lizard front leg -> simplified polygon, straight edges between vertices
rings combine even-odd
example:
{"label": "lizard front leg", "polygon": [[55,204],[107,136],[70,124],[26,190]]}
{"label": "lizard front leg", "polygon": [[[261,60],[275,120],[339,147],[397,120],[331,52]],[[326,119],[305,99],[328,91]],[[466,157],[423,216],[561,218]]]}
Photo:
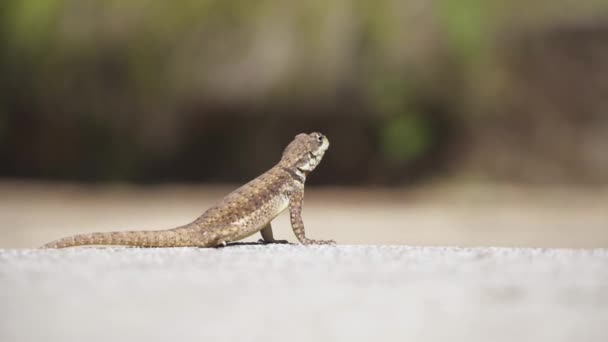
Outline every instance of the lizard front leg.
{"label": "lizard front leg", "polygon": [[301,215],[303,203],[303,198],[304,194],[303,190],[296,190],[291,194],[289,202],[290,219],[293,231],[300,242],[305,245],[318,244],[335,244],[335,241],[331,240],[316,240],[310,239],[305,236],[305,231],[303,221]]}
{"label": "lizard front leg", "polygon": [[262,237],[263,238],[258,241],[268,244],[272,243],[285,244],[290,243],[286,240],[275,240],[273,236],[272,228],[271,223],[269,223],[260,230]]}

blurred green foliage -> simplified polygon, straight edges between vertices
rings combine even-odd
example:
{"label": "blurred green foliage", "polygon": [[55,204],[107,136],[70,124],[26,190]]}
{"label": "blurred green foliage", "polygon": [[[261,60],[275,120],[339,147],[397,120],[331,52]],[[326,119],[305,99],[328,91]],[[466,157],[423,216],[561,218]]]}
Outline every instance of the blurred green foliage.
{"label": "blurred green foliage", "polygon": [[491,11],[496,4],[495,2],[491,2],[479,0],[444,0],[439,2],[439,16],[442,23],[446,28],[447,37],[450,44],[462,58],[472,61],[476,58],[476,55],[483,52],[487,47],[487,39],[490,38],[494,28],[490,24],[496,17]]}
{"label": "blurred green foliage", "polygon": [[[230,180],[240,176],[231,170],[232,158],[223,158],[209,137],[220,133],[235,136],[222,142],[246,165],[266,165],[266,160],[260,161],[261,150],[285,143],[293,134],[306,129],[322,130],[340,138],[332,163],[333,173],[326,175],[327,182],[342,179],[344,172],[360,172],[354,180],[387,182],[401,177],[407,168],[437,169],[444,160],[440,153],[456,143],[445,137],[473,135],[480,122],[485,122],[488,102],[492,108],[500,108],[511,94],[497,91],[508,88],[508,57],[515,49],[501,49],[502,38],[538,29],[534,25],[586,17],[608,7],[606,3],[594,0],[561,10],[549,0],[530,5],[522,0],[507,2],[485,2],[480,0],[404,1],[324,1],[284,2],[276,0],[257,1],[185,0],[173,3],[148,0],[3,0],[0,6],[0,37],[3,42],[0,58],[0,129],[1,157],[0,175],[87,179],[94,180],[183,179],[186,174],[193,180]],[[185,152],[205,155],[226,178],[208,172],[209,167]],[[255,138],[259,145],[252,149],[243,145]],[[243,133],[249,131],[266,133],[251,136]],[[359,148],[349,150],[347,140]]]}
{"label": "blurred green foliage", "polygon": [[391,119],[384,125],[384,129],[382,133],[382,142],[383,152],[389,160],[396,162],[405,162],[420,157],[430,150],[432,137],[432,133],[427,121],[421,115],[414,113],[404,113]]}
{"label": "blurred green foliage", "polygon": [[416,108],[412,103],[412,86],[408,85],[407,78],[387,73],[380,78],[370,83],[371,87],[368,92],[371,97],[374,110],[383,117],[379,130],[380,142],[380,152],[385,159],[392,164],[405,164],[428,153],[432,147],[433,139],[430,125],[426,116],[416,112]]}

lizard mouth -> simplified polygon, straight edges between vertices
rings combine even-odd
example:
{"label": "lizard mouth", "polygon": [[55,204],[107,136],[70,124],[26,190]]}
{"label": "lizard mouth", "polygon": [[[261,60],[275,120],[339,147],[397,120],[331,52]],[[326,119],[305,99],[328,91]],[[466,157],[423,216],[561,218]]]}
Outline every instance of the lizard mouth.
{"label": "lizard mouth", "polygon": [[319,153],[321,154],[316,154],[312,152],[310,152],[309,155],[311,157],[310,164],[314,166],[318,165],[323,155],[323,152]]}

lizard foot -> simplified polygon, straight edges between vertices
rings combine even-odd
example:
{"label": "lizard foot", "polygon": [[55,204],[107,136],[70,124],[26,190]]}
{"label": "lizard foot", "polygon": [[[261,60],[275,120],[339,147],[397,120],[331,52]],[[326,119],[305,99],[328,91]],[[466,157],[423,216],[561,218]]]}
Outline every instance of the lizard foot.
{"label": "lizard foot", "polygon": [[290,244],[289,241],[285,240],[275,240],[267,241],[263,239],[259,239],[258,242],[258,243],[263,244]]}

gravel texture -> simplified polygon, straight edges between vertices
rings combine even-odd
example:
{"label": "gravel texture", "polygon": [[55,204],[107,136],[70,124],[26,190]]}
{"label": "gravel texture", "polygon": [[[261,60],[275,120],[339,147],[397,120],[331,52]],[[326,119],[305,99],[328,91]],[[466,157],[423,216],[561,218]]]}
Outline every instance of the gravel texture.
{"label": "gravel texture", "polygon": [[0,249],[0,341],[371,341],[608,341],[608,249],[572,250],[568,249],[457,248],[388,246],[343,246],[307,247],[295,245],[240,245],[216,249],[77,248],[62,250]]}

